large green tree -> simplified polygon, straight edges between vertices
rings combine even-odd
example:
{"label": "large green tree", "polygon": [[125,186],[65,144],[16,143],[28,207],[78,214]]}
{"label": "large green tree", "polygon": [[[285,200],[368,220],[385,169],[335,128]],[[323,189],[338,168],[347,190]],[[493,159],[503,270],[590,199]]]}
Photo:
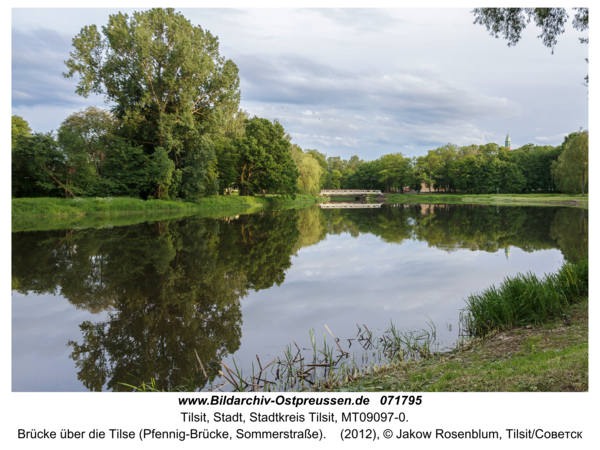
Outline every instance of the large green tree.
{"label": "large green tree", "polygon": [[558,188],[564,192],[575,192],[580,190],[582,197],[587,186],[589,165],[588,162],[589,132],[586,130],[568,136],[565,140],[564,150],[558,158],[558,160],[552,162],[552,175]]}
{"label": "large green tree", "polygon": [[319,188],[322,189],[325,187],[327,180],[328,170],[327,155],[322,153],[315,149],[309,149],[304,151],[308,153],[316,159],[322,169],[320,178],[319,183]]}
{"label": "large green tree", "polygon": [[109,16],[108,24],[99,31],[96,25],[85,26],[72,42],[74,49],[66,63],[68,69],[64,77],[80,76],[76,92],[85,97],[95,93],[101,95],[114,104],[112,110],[116,118],[120,120],[122,136],[143,147],[147,155],[164,152],[174,163],[172,171],[154,180],[150,193],[157,198],[170,198],[181,196],[192,200],[203,194],[206,187],[209,167],[214,157],[214,148],[210,136],[220,132],[226,120],[238,111],[240,92],[237,66],[220,55],[217,38],[170,8],[166,9],[155,8],[144,12],[136,12],[131,15],[120,13]]}
{"label": "large green tree", "polygon": [[20,116],[16,115],[11,115],[11,148],[15,148],[17,138],[22,135],[25,136],[31,135],[32,131],[27,121]]}
{"label": "large green tree", "polygon": [[281,124],[276,121],[272,122],[266,119],[255,117],[247,121],[244,136],[234,140],[234,144],[237,149],[238,159],[238,177],[240,189],[240,195],[264,194],[268,192],[283,195],[294,195],[298,192],[296,183],[299,174],[291,154],[291,145]]}
{"label": "large green tree", "polygon": [[386,191],[389,191],[390,187],[397,187],[400,189],[409,185],[412,180],[412,166],[410,158],[407,158],[400,152],[386,155],[380,158],[380,165],[381,169],[378,173],[379,177],[379,181],[386,184]]}
{"label": "large green tree", "polygon": [[314,196],[318,195],[320,188],[320,181],[323,170],[316,158],[313,157],[311,153],[305,152],[297,145],[293,144],[291,148],[292,157],[299,172],[299,176],[297,180],[297,185],[300,193]]}
{"label": "large green tree", "polygon": [[52,133],[34,133],[30,135],[22,135],[17,138],[12,157],[12,180],[13,196],[18,197],[61,196],[71,198],[85,193],[88,186],[94,182],[95,175],[87,154],[84,148],[76,145],[68,147],[66,151],[61,146]]}

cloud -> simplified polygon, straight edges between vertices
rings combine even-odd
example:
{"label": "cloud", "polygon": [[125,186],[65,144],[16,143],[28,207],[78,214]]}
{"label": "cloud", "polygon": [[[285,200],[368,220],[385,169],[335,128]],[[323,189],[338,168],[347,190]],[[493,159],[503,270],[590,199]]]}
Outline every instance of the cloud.
{"label": "cloud", "polygon": [[342,28],[348,28],[357,33],[379,33],[384,29],[399,26],[403,21],[396,18],[388,11],[380,9],[366,8],[319,8],[304,10],[308,13],[318,15],[324,18],[330,23]]}
{"label": "cloud", "polygon": [[535,137],[535,140],[545,143],[559,142],[559,143],[570,133],[561,133],[551,136],[549,136]]}
{"label": "cloud", "polygon": [[78,79],[65,79],[62,75],[66,68],[63,62],[68,59],[71,48],[71,42],[69,37],[54,30],[43,28],[38,28],[28,31],[13,29],[12,34],[12,103],[14,108],[35,107],[42,105],[63,107],[68,105],[75,109],[87,106],[91,102],[78,96],[74,92]]}
{"label": "cloud", "polygon": [[341,146],[348,147],[357,148],[360,144],[360,140],[355,138],[338,136],[320,135],[310,135],[299,133],[291,133],[292,137],[314,145],[321,145],[328,148]]}
{"label": "cloud", "polygon": [[520,105],[507,98],[483,94],[477,88],[453,80],[433,70],[411,69],[382,75],[361,69],[350,72],[292,54],[287,54],[275,59],[263,54],[248,54],[237,59],[242,81],[242,96],[249,112],[271,118],[277,117],[300,146],[313,148],[321,146],[327,149],[337,149],[343,153],[352,149],[368,150],[370,154],[359,155],[370,159],[392,149],[406,149],[412,154],[419,152],[423,146],[435,147],[448,142],[464,145],[486,143],[491,134],[475,124],[477,120],[500,118],[509,119],[519,117],[522,113]]}
{"label": "cloud", "polygon": [[[568,28],[561,37],[560,48],[553,56],[538,43],[535,27],[530,27],[519,46],[508,48],[504,42],[491,39],[482,28],[474,25],[468,9],[203,9],[182,10],[191,21],[219,37],[221,53],[236,63],[240,71],[242,108],[253,114],[271,119],[278,118],[301,147],[323,147],[329,154],[347,157],[357,153],[364,159],[371,159],[390,152],[405,151],[411,156],[450,142],[462,145],[492,142],[503,143],[506,130],[510,130],[514,143],[536,141],[542,143],[560,143],[563,137],[554,130],[575,130],[587,122],[587,91],[579,84],[586,71],[587,47],[577,43],[579,34]],[[36,118],[31,127],[57,128],[64,111],[80,109],[90,104],[103,106],[102,97],[81,98],[74,93],[77,79],[63,79],[64,61],[69,58],[70,39],[82,25],[106,24],[107,16],[118,11],[109,9],[18,9],[13,9],[13,113],[25,112]]]}
{"label": "cloud", "polygon": [[[366,110],[372,110],[390,120],[389,116],[403,116],[404,120],[418,122],[435,120],[452,121],[468,120],[485,116],[515,117],[520,111],[518,104],[510,99],[482,94],[474,87],[451,80],[446,76],[430,70],[408,69],[402,72],[381,75],[362,70],[352,72],[342,71],[338,68],[309,60],[301,56],[290,54],[273,59],[266,54],[245,55],[237,60],[242,81],[242,91],[245,101],[294,105],[326,105],[330,108],[352,110],[353,114]],[[310,114],[311,110],[304,108],[302,114]]]}

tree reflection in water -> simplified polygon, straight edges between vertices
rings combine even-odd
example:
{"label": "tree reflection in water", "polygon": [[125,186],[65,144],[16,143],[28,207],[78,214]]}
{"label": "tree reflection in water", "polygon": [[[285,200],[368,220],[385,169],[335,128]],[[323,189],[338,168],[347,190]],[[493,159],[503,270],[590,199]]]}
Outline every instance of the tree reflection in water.
{"label": "tree reflection in water", "polygon": [[[386,242],[399,244],[407,240],[425,241],[430,246],[449,252],[462,248],[478,251],[495,252],[510,245],[527,252],[558,247],[568,261],[587,257],[588,211],[571,208],[507,207],[440,205],[400,205],[366,210],[322,210],[317,207],[295,210],[277,210],[217,219],[186,218],[110,228],[13,233],[13,289],[22,292],[60,294],[76,307],[95,313],[107,311],[107,320],[96,322],[86,321],[80,325],[82,342],[68,341],[80,380],[88,390],[128,390],[121,384],[155,379],[159,389],[171,389],[187,379],[202,387],[217,377],[221,361],[240,348],[242,317],[240,301],[252,290],[263,290],[282,283],[295,255],[302,248],[317,244],[329,234],[373,234]],[[196,350],[208,375],[208,381],[198,368]]]}

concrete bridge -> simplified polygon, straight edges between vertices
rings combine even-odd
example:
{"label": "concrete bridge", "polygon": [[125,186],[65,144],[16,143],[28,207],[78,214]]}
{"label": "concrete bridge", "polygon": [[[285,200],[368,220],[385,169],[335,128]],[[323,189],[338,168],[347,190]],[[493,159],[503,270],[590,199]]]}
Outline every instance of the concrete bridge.
{"label": "concrete bridge", "polygon": [[353,189],[324,189],[320,191],[319,196],[360,196],[381,195],[382,194],[380,190],[375,190]]}
{"label": "concrete bridge", "polygon": [[323,209],[353,209],[376,208],[381,208],[381,203],[368,204],[366,203],[363,204],[359,203],[344,203],[340,202],[338,203],[321,203],[320,206]]}

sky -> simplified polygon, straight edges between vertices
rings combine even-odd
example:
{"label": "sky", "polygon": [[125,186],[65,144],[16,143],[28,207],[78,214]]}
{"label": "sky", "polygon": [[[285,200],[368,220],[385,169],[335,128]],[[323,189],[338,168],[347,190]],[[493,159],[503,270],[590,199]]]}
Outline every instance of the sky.
{"label": "sky", "polygon": [[[438,9],[223,9],[178,8],[188,20],[219,37],[220,54],[233,61],[240,69],[241,107],[253,116],[278,119],[298,146],[347,159],[354,154],[367,161],[395,151],[416,157],[447,143],[462,145],[496,143],[503,145],[506,134],[510,133],[513,149],[528,143],[542,145],[559,145],[567,133],[588,128],[588,89],[581,84],[588,73],[588,47],[577,39],[589,35],[572,29],[570,20],[553,53],[537,37],[539,30],[530,24],[515,47],[508,47],[506,41],[491,37],[483,26],[475,25],[469,8]],[[62,76],[71,48],[71,39],[86,25],[105,25],[110,14],[144,9],[14,8],[12,12],[12,112],[26,119],[34,131],[55,131],[69,114],[90,105],[107,106],[101,96],[79,97],[75,92],[77,77],[68,80]]]}

